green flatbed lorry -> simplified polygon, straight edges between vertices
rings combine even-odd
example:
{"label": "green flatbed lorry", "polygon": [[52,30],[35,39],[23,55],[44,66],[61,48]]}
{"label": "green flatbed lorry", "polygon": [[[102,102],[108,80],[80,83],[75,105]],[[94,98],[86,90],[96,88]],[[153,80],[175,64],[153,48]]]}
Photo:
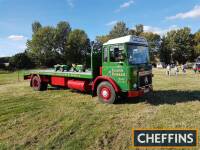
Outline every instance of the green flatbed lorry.
{"label": "green flatbed lorry", "polygon": [[91,71],[86,70],[84,71],[78,71],[62,69],[37,70],[29,71],[24,74],[24,80],[30,79],[30,84],[33,89],[38,91],[42,91],[47,90],[47,86],[49,85],[57,87],[62,87],[77,90],[84,92],[92,93],[93,96],[98,96],[99,101],[103,103],[108,103],[110,104],[115,103],[120,96],[134,97],[138,97],[143,95],[153,90],[152,83],[152,66],[149,60],[149,51],[147,42],[145,38],[130,35],[124,37],[113,39],[104,44],[101,50],[93,48],[91,52]]}

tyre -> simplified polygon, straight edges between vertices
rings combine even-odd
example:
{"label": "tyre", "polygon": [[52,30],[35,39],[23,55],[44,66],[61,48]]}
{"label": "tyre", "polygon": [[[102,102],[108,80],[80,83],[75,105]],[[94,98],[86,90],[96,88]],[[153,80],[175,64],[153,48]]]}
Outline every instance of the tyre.
{"label": "tyre", "polygon": [[100,83],[97,88],[97,90],[98,100],[102,103],[106,103],[111,104],[115,103],[116,99],[117,98],[116,93],[113,87],[109,82],[105,81],[101,83]]}
{"label": "tyre", "polygon": [[43,82],[41,82],[41,80],[38,76],[34,76],[31,81],[31,85],[34,90],[37,91],[42,91],[47,90],[47,88],[48,84]]}

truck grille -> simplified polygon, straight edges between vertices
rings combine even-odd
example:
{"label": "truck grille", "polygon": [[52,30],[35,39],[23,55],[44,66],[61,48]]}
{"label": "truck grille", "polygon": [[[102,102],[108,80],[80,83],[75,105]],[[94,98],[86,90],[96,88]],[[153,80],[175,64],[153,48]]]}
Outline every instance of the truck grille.
{"label": "truck grille", "polygon": [[139,83],[140,87],[144,87],[145,86],[153,84],[152,83],[152,76],[150,73],[149,75],[141,76],[139,78]]}

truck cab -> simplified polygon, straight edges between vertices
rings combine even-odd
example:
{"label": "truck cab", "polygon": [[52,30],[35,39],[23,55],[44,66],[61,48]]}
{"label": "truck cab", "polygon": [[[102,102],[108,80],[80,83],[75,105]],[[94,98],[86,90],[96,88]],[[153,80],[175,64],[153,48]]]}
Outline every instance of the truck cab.
{"label": "truck cab", "polygon": [[149,56],[149,52],[147,40],[141,37],[134,36],[128,35],[130,36],[127,36],[115,39],[109,41],[103,45],[102,54],[102,76],[104,76],[112,78],[121,90],[121,93],[125,93],[129,97],[135,97],[143,95],[143,94],[151,91],[152,89],[152,67],[150,63]]}

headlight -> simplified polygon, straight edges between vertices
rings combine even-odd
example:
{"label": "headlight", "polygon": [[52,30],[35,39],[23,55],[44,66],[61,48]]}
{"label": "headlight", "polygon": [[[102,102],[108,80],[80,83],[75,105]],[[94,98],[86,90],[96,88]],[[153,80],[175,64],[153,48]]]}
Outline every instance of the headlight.
{"label": "headlight", "polygon": [[135,90],[137,88],[137,84],[134,84],[133,87]]}

